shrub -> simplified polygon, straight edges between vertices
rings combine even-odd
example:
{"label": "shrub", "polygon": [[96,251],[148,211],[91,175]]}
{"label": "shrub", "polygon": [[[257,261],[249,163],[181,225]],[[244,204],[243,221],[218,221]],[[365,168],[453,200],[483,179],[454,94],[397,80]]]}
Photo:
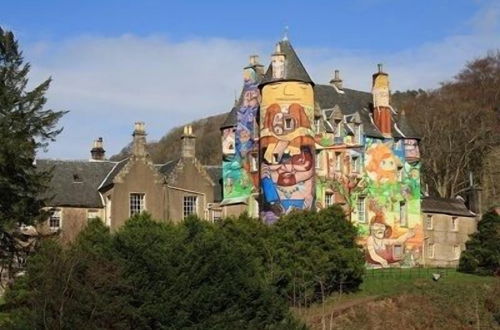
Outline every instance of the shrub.
{"label": "shrub", "polygon": [[459,271],[484,275],[500,274],[500,215],[493,211],[485,213],[478,224],[478,231],[472,235],[470,239],[466,244],[466,250],[462,253],[459,264]]}

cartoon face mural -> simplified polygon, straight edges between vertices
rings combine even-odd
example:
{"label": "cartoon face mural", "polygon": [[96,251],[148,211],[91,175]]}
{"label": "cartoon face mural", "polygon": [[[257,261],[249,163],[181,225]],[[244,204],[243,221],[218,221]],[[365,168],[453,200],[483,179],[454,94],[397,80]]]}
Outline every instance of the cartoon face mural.
{"label": "cartoon face mural", "polygon": [[260,144],[261,166],[260,174],[263,197],[262,208],[262,217],[269,222],[274,222],[282,215],[294,209],[310,209],[314,202],[314,133],[311,126],[313,119],[313,91],[311,85],[299,82],[283,82],[265,85],[262,91],[261,132]]}
{"label": "cartoon face mural", "polygon": [[415,160],[420,158],[420,155],[418,145],[418,141],[415,139],[405,139],[404,142],[405,157],[408,159],[413,159]]}
{"label": "cartoon face mural", "polygon": [[[241,104],[237,111],[237,121],[236,128],[231,128],[232,132],[223,131],[223,168],[224,200],[229,203],[232,201],[240,202],[251,195],[251,193],[257,190],[258,182],[258,172],[255,163],[255,159],[251,156],[257,153],[258,136],[256,131],[257,127],[257,116],[260,100],[260,94],[256,80],[257,75],[253,67],[247,67],[244,71],[244,84],[242,93],[243,95]],[[234,150],[230,150],[232,146]]]}
{"label": "cartoon face mural", "polygon": [[420,216],[420,165],[416,163],[410,164],[405,160],[402,143],[392,141],[388,142],[367,138],[365,158],[365,186],[361,195],[365,200],[363,209],[366,214],[361,218],[367,221],[358,224],[358,229],[360,233],[360,242],[365,248],[367,267],[372,268],[399,267],[411,267],[417,265],[421,262],[421,253],[423,238],[423,234]]}

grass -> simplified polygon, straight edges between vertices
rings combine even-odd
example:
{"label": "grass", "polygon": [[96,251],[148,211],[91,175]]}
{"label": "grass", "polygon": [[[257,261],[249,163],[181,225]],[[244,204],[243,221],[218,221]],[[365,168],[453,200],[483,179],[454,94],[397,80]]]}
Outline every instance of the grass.
{"label": "grass", "polygon": [[[365,329],[378,328],[439,329],[500,328],[500,278],[486,277],[460,273],[452,269],[390,269],[388,270],[367,271],[365,279],[358,292],[350,294],[338,294],[328,297],[323,304],[317,304],[305,309],[294,309],[295,314],[312,329]],[[443,276],[438,281],[432,280],[432,273],[439,273]]]}

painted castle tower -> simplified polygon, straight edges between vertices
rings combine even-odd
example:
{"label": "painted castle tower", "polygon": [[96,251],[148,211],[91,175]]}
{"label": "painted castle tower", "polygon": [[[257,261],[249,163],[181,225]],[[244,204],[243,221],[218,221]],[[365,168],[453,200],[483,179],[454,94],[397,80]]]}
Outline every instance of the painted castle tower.
{"label": "painted castle tower", "polygon": [[220,204],[230,210],[227,215],[247,211],[250,215],[259,216],[269,224],[295,209],[320,209],[335,204],[340,204],[358,228],[360,244],[365,247],[367,267],[414,266],[421,262],[423,237],[420,210],[420,159],[418,147],[419,138],[407,122],[403,112],[397,113],[390,105],[389,75],[384,72],[381,64],[373,76],[371,93],[345,88],[338,70],[328,85],[314,84],[288,40],[284,39],[278,43],[271,57],[271,63],[265,73],[255,57],[251,57],[250,64],[244,70],[244,82],[241,95],[222,127],[224,201]]}

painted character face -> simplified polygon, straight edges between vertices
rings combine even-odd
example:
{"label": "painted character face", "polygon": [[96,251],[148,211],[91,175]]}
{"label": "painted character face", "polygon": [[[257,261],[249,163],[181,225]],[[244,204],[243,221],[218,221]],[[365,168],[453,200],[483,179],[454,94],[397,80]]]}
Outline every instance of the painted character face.
{"label": "painted character face", "polygon": [[384,156],[380,164],[382,170],[389,171],[396,170],[397,166],[395,160],[395,158],[390,154],[388,154]]}
{"label": "painted character face", "polygon": [[245,91],[244,95],[243,104],[244,107],[248,107],[253,108],[258,106],[259,102],[259,93],[257,89],[253,89]]}
{"label": "painted character face", "polygon": [[383,239],[385,235],[386,226],[383,224],[379,223],[375,223],[371,225],[371,233],[375,238],[379,239]]}
{"label": "painted character face", "polygon": [[278,176],[277,183],[280,186],[291,186],[295,185],[300,182],[303,182],[313,177],[313,158],[309,150],[305,150],[300,153],[302,154],[295,155],[290,158],[286,159],[279,165],[274,165],[277,169]]}

